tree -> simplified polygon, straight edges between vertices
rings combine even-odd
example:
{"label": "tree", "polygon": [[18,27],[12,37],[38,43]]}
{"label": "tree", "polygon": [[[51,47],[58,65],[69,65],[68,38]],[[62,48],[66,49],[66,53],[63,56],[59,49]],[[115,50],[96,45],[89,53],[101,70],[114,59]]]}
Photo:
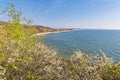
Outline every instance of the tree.
{"label": "tree", "polygon": [[33,27],[25,29],[23,25],[21,24],[22,22],[26,24],[27,25],[29,25],[31,22],[31,20],[29,20],[24,17],[22,17],[22,12],[20,11],[15,10],[14,6],[12,3],[9,7],[5,7],[7,8],[3,10],[2,13],[7,13],[8,18],[9,20],[8,19],[9,24],[8,24],[6,28],[5,26],[5,30],[7,33],[7,37],[11,37],[9,38],[18,40],[22,39],[25,39],[26,37],[36,33],[36,29]]}

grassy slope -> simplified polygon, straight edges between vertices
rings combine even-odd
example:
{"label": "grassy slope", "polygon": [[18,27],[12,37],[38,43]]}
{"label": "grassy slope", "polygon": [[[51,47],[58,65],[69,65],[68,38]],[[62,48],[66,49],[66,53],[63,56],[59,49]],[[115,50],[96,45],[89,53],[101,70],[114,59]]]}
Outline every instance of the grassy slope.
{"label": "grassy slope", "polygon": [[[54,29],[49,27],[38,25],[22,25],[26,28],[28,28],[35,27],[35,29],[39,32],[37,33],[48,32],[52,32],[56,30]],[[6,22],[0,21],[0,25],[1,27],[5,27],[8,23]]]}

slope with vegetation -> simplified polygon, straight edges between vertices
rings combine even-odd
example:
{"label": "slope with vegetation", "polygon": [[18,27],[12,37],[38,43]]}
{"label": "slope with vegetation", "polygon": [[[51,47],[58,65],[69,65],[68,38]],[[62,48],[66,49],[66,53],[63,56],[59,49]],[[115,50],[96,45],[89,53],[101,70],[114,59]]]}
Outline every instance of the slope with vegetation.
{"label": "slope with vegetation", "polygon": [[[57,30],[49,27],[38,25],[33,25],[23,24],[22,26],[27,29],[34,27],[37,31],[37,33],[50,32],[57,31]],[[0,26],[3,27],[7,26],[9,23],[7,22],[0,21]]]}
{"label": "slope with vegetation", "polygon": [[42,38],[41,36],[38,43],[37,41],[37,37],[32,37],[33,34],[37,33],[36,29],[34,27],[27,29],[20,24],[21,20],[21,17],[19,12],[16,12],[13,5],[9,6],[4,12],[6,12],[8,13],[10,18],[9,23],[10,24],[6,24],[5,27],[4,27],[0,25],[0,80],[120,80],[120,67],[118,63],[114,64],[113,64],[111,59],[107,58],[106,56],[100,57],[96,56],[92,57],[82,54],[84,53],[79,52],[75,52],[75,54],[69,58],[66,58],[58,56],[56,51],[48,49],[42,42]]}

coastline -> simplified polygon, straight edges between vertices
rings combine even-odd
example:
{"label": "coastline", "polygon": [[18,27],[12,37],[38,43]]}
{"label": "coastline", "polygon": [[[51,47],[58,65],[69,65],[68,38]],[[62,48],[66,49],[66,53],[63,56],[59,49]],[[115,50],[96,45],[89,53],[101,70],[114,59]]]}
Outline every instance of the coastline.
{"label": "coastline", "polygon": [[62,30],[64,31],[60,31],[48,32],[38,33],[34,35],[39,36],[44,36],[50,34],[61,33],[66,32],[70,32],[75,30]]}

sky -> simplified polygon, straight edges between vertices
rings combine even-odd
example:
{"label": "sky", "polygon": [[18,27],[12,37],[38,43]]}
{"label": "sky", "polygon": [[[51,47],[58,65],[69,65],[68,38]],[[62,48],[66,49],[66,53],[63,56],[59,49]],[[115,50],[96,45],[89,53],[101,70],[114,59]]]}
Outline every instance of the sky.
{"label": "sky", "polygon": [[[16,9],[22,11],[23,16],[24,16],[29,19],[32,20],[33,24],[48,26],[54,28],[76,28],[93,29],[120,29],[120,0],[0,0],[0,11],[1,11],[11,4],[14,4]],[[6,21],[9,18],[5,15],[7,14],[3,14],[1,15],[0,16],[0,20]]]}

